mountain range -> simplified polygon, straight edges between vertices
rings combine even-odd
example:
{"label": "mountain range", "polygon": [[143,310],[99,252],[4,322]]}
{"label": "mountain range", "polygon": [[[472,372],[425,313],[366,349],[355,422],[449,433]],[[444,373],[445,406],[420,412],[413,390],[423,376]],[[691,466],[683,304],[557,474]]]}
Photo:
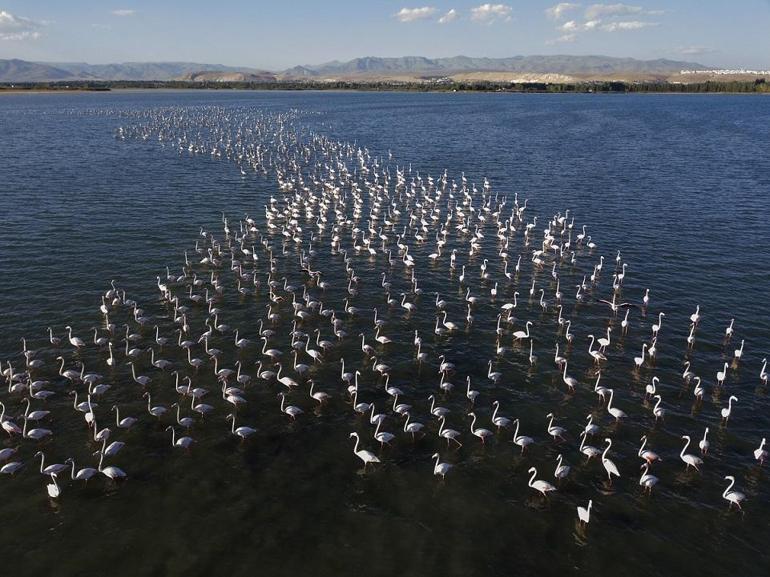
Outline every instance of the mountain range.
{"label": "mountain range", "polygon": [[370,57],[357,58],[349,61],[334,61],[323,64],[298,66],[281,71],[266,71],[252,68],[188,62],[133,62],[106,64],[32,62],[23,60],[0,60],[0,83],[80,80],[95,80],[162,81],[177,80],[200,81],[252,81],[350,79],[408,77],[420,78],[472,73],[564,75],[615,77],[621,75],[666,76],[677,73],[683,69],[703,69],[708,67],[698,63],[664,59],[646,60],[600,56],[575,56],[565,55],[543,56],[534,55],[503,58],[475,58],[464,56],[433,59],[419,56],[390,58]]}
{"label": "mountain range", "polygon": [[[131,62],[108,64],[68,63],[56,63],[36,62],[14,59],[12,60],[0,60],[0,82],[33,82],[79,80],[103,80],[152,81],[189,80],[203,73],[214,72],[223,74],[264,75],[263,71],[217,64],[209,64],[185,62]],[[266,73],[272,78],[273,73]]]}
{"label": "mountain range", "polygon": [[678,72],[683,69],[704,68],[701,64],[663,59],[651,60],[639,60],[631,58],[618,58],[602,56],[570,56],[566,55],[546,56],[533,55],[504,58],[475,58],[464,56],[431,59],[423,57],[380,58],[376,57],[357,58],[346,62],[335,61],[316,66],[308,65],[288,69],[283,73],[288,76],[327,76],[331,75],[346,76],[351,75],[417,73],[427,74],[469,72],[496,72],[578,74],[615,74],[619,73],[668,74]]}

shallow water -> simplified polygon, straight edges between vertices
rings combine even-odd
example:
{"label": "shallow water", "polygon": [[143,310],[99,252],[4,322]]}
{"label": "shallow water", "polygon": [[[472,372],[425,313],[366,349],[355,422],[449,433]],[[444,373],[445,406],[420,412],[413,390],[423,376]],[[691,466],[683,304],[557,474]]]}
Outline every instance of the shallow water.
{"label": "shallow water", "polygon": [[[136,113],[167,106],[220,106],[227,110],[302,111],[297,124],[367,148],[374,154],[438,178],[445,168],[480,185],[486,175],[497,193],[529,199],[527,216],[539,215],[536,239],[553,213],[570,209],[578,228],[585,224],[599,248],[579,251],[577,266],[563,271],[566,312],[576,336],[569,367],[584,389],[567,396],[552,358],[557,335],[554,312],[543,313],[528,293],[533,272],[525,256],[520,276],[492,303],[477,266],[499,249],[489,229],[482,254],[468,261],[474,294],[482,298],[473,326],[447,338],[433,338],[434,289],[450,302],[451,320],[464,320],[463,292],[447,263],[419,268],[418,312],[407,318],[399,307],[388,310],[377,282],[383,259],[354,256],[356,273],[364,279],[355,306],[377,309],[388,320],[386,361],[429,434],[413,444],[404,436],[382,452],[383,464],[364,473],[351,451],[349,432],[360,431],[366,448],[376,450],[370,431],[346,404],[338,376],[340,355],[357,369],[365,361],[355,338],[334,349],[312,377],[335,398],[318,414],[303,389],[289,398],[306,413],[294,424],[278,411],[277,384],[253,383],[238,420],[259,430],[242,445],[228,436],[227,410],[213,394],[216,413],[189,433],[198,441],[188,456],[172,448],[164,426],[152,422],[126,366],[107,367],[94,347],[80,355],[87,366],[115,383],[96,413],[103,427],[113,415],[106,410],[113,403],[142,420],[131,432],[112,433],[127,446],[113,461],[131,477],[117,487],[96,478],[85,488],[64,480],[61,499],[51,503],[32,457],[37,445],[25,439],[19,454],[28,465],[13,478],[0,478],[0,513],[9,529],[2,540],[6,567],[20,574],[37,574],[56,565],[58,574],[138,574],[218,573],[283,575],[303,570],[321,574],[601,574],[620,571],[632,575],[698,574],[727,570],[740,575],[764,575],[759,563],[768,535],[768,477],[750,456],[769,426],[767,391],[757,377],[769,343],[766,217],[768,206],[770,99],[735,96],[650,96],[138,92],[71,95],[4,95],[0,100],[0,135],[4,154],[0,174],[0,304],[3,310],[0,358],[22,367],[20,337],[52,359],[44,328],[71,325],[83,339],[101,322],[97,307],[112,278],[171,334],[169,311],[159,303],[154,278],[169,266],[178,272],[202,225],[221,238],[221,212],[233,223],[247,213],[261,220],[270,195],[278,196],[274,176],[242,175],[232,163],[205,155],[178,154],[167,142],[115,139],[115,128],[136,123]],[[476,411],[487,428],[493,399],[538,442],[524,457],[509,444],[510,432],[484,447],[468,433],[467,401],[459,390],[439,400],[452,411],[448,423],[464,433],[464,447],[455,452],[436,440],[425,397],[437,390],[436,356],[444,352],[455,365],[458,390],[468,374],[481,394]],[[622,297],[639,303],[646,287],[652,289],[648,313],[633,309],[629,334],[621,339],[619,323],[603,305],[574,303],[574,286],[603,254],[606,263],[596,298],[609,298],[616,250],[629,265]],[[51,377],[54,439],[42,445],[50,460],[95,464],[80,414],[72,410],[66,383]],[[495,314],[515,289],[522,293],[514,331],[532,319],[537,365],[529,367],[527,347],[513,348],[495,363],[505,377],[497,387],[484,377],[492,353]],[[593,382],[587,334],[601,335],[610,320],[615,329],[602,384],[615,387],[617,403],[630,417],[617,427],[588,390]],[[609,487],[596,460],[586,464],[576,449],[588,411],[603,430],[592,445],[609,435],[622,478]],[[220,304],[223,320],[254,340],[266,299],[242,298],[230,290]],[[698,303],[703,317],[690,358],[709,392],[700,406],[680,378],[689,318]],[[526,486],[530,465],[550,481],[558,452],[573,466],[570,478],[545,502]],[[698,438],[709,425],[712,448],[700,475],[686,472],[678,457],[683,433]],[[334,287],[322,300],[339,310],[346,290],[341,257],[328,254],[328,242],[319,245],[314,267],[327,271]],[[652,469],[661,481],[650,498],[639,491],[637,448],[641,433],[664,459]],[[666,312],[655,367],[631,370],[659,310]],[[153,404],[176,401],[171,376],[149,370],[143,358],[141,372],[152,376]],[[652,375],[659,376],[667,417],[657,425],[643,392]],[[744,515],[729,511],[720,496],[728,473],[747,496]],[[361,380],[362,396],[385,412],[389,399],[368,369]],[[714,389],[715,375],[743,338],[747,343],[741,364],[729,370],[726,390]],[[568,432],[566,443],[555,445],[547,439],[545,414],[551,410]],[[444,483],[432,478],[430,455],[436,451],[456,466]],[[418,327],[432,360],[417,369],[410,340]],[[587,531],[576,527],[575,507],[594,499],[593,519]],[[408,275],[397,266],[389,274],[395,296],[410,289]],[[293,252],[278,263],[291,282],[302,283]],[[229,334],[211,344],[225,350],[222,366],[232,367],[236,359]],[[730,393],[740,398],[727,428],[718,419]],[[371,332],[371,316],[348,321],[347,333]],[[23,412],[18,396],[1,393],[13,416]],[[538,286],[554,291],[549,268],[537,274]],[[422,259],[436,248],[430,240],[411,249]],[[731,317],[737,334],[727,346],[722,337]],[[329,324],[313,321],[304,330],[319,328],[330,339]],[[195,383],[215,388],[209,369]],[[162,355],[183,365],[180,354],[169,348]],[[286,317],[276,330],[285,335],[292,327]],[[387,430],[397,432],[400,421],[389,419]],[[504,280],[494,258],[493,278]],[[259,346],[243,355],[257,361]]]}

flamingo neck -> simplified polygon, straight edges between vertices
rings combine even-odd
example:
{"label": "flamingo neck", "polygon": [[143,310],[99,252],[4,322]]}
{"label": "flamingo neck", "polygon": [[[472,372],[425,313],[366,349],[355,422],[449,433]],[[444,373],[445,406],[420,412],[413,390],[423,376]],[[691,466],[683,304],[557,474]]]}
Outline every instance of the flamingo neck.
{"label": "flamingo neck", "polygon": [[730,492],[735,482],[735,481],[734,477],[733,479],[730,479],[730,483],[723,493],[723,497],[726,498],[727,498],[727,496]]}

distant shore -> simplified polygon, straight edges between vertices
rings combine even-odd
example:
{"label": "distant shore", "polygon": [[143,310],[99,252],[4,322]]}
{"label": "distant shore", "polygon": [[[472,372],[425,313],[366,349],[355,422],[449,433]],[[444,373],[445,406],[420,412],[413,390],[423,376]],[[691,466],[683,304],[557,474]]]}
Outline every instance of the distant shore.
{"label": "distant shore", "polygon": [[494,92],[517,93],[737,93],[770,93],[770,83],[761,78],[747,81],[709,81],[688,83],[656,82],[595,81],[571,83],[466,81],[460,82],[404,82],[382,81],[334,81],[224,82],[156,81],[64,82],[14,83],[0,83],[0,93],[44,93],[106,92],[117,90],[158,90],[163,89],[186,90],[273,91],[354,91],[377,92]]}

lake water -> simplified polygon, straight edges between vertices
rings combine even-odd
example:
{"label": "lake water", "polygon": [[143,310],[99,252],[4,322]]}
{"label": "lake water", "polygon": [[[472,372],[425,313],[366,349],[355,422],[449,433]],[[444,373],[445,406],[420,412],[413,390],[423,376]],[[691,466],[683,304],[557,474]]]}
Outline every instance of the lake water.
{"label": "lake water", "polygon": [[[5,528],[0,546],[4,574],[113,575],[235,574],[402,575],[701,575],[705,574],[766,575],[770,479],[751,454],[770,430],[770,402],[759,378],[763,358],[770,353],[770,249],[766,241],[770,196],[770,100],[763,97],[687,95],[563,95],[192,92],[141,91],[92,94],[21,94],[0,96],[0,308],[0,359],[23,371],[22,336],[46,366],[32,373],[57,394],[46,401],[33,400],[33,409],[51,410],[52,440],[3,438],[1,448],[20,446],[21,472],[0,476],[0,512]],[[266,277],[257,297],[237,294],[227,255],[222,273],[227,289],[217,304],[223,321],[256,343],[239,356],[230,331],[210,341],[223,352],[220,368],[241,359],[252,378],[237,420],[258,430],[243,444],[233,438],[210,362],[196,374],[175,345],[157,350],[153,325],[175,340],[173,310],[159,301],[155,276],[180,272],[203,227],[222,241],[222,212],[233,229],[248,213],[276,251],[277,279],[304,284],[294,245],[281,254],[281,232],[266,232],[264,206],[279,194],[275,172],[242,174],[228,158],[177,151],[176,137],[196,137],[202,118],[232,121],[286,113],[303,139],[309,131],[367,149],[394,173],[397,166],[437,178],[445,171],[459,183],[462,173],[481,190],[485,176],[498,196],[528,201],[525,220],[538,216],[530,247],[523,246],[521,229],[512,237],[510,267],[523,254],[521,274],[510,281],[502,274],[495,225],[487,220],[481,254],[468,256],[467,240],[453,231],[439,263],[427,263],[436,241],[409,242],[423,295],[415,295],[394,243],[407,217],[390,237],[396,264],[388,267],[385,255],[355,255],[348,228],[343,243],[361,280],[351,304],[368,311],[344,322],[349,335],[310,370],[318,387],[334,397],[318,411],[303,385],[286,399],[305,411],[295,423],[281,413],[276,395],[284,386],[256,379],[254,362],[262,358],[257,324],[267,313]],[[110,405],[141,420],[128,432],[113,426],[112,438],[127,444],[110,462],[129,474],[122,484],[95,477],[84,487],[60,473],[61,497],[50,500],[34,453],[42,449],[50,463],[74,457],[79,467],[98,463],[81,414],[72,408],[71,385],[57,374],[59,353],[76,369],[78,359],[112,385],[95,410],[101,427],[114,423]],[[203,388],[215,410],[188,433],[196,442],[189,454],[172,447],[166,427],[174,418],[153,419],[123,355],[123,323]],[[539,271],[529,262],[551,217],[568,209],[575,220],[573,239],[585,224],[597,248],[578,247],[575,265],[561,265],[564,314],[576,339],[566,350],[563,329],[557,324],[550,264]],[[370,310],[375,306],[387,323],[382,331],[395,342],[375,348],[427,433],[413,443],[390,408],[391,400],[360,349],[359,332],[375,345]],[[104,349],[91,344],[92,328],[104,324],[98,306],[111,278],[154,319],[142,331],[125,310],[115,313],[117,365],[108,367]],[[470,434],[465,376],[481,394],[475,406],[482,427],[491,428],[491,401],[500,400],[502,414],[521,419],[521,431],[536,443],[522,456],[505,430],[484,446]],[[367,422],[352,411],[339,376],[339,358],[361,372],[361,401],[376,402],[396,440],[381,452]],[[342,255],[331,253],[328,228],[314,245],[313,267],[333,284],[329,292],[307,289],[341,314],[347,281]],[[603,336],[608,325],[614,327],[602,378],[629,419],[617,426],[591,390],[595,379],[587,335]],[[620,320],[595,299],[610,299],[617,250],[628,267],[621,298],[638,304],[650,288],[650,306],[631,309],[629,334],[621,336]],[[604,436],[613,438],[611,456],[623,475],[610,486],[599,460],[586,461],[577,449],[588,412],[602,429],[590,442],[602,449]],[[137,361],[139,373],[150,375],[153,405],[179,401],[171,375],[155,369],[145,353]],[[527,486],[529,466],[551,483],[558,453],[573,467],[569,476],[547,500]],[[433,392],[451,412],[447,424],[463,433],[461,450],[447,449],[425,398]],[[699,475],[679,460],[683,434],[698,440],[709,426],[711,449]],[[661,479],[650,497],[638,487],[640,435],[663,459],[650,470]],[[515,325],[502,338],[507,352],[495,356],[495,316],[516,290],[520,293]],[[449,318],[462,328],[447,337],[433,335],[435,290],[448,302]],[[290,351],[291,295],[286,296],[270,347]],[[655,362],[632,368],[661,311],[665,313]],[[394,298],[404,292],[419,308],[412,316],[386,304],[379,280],[386,270]],[[568,395],[552,357],[557,341],[581,387]],[[90,344],[83,352],[50,346],[46,326],[66,342],[66,324]],[[602,256],[606,257],[599,285],[576,303],[575,287]],[[352,430],[384,462],[365,471],[352,452]],[[443,395],[439,390],[438,354],[456,364],[454,393]],[[746,494],[743,515],[721,498],[725,475],[736,476],[736,489]],[[707,390],[699,404],[681,376],[686,355]],[[656,375],[667,416],[657,423],[644,389]],[[536,364],[528,362],[529,345],[514,345],[510,333],[531,320]],[[2,390],[0,397],[20,427],[23,395]],[[745,338],[743,358],[728,369],[725,387],[716,387],[716,374]],[[328,321],[315,315],[301,330],[334,341]],[[545,430],[549,411],[567,431],[564,443],[553,443]],[[447,258],[453,247],[472,280],[462,287]],[[432,475],[431,453],[456,466],[443,481]],[[430,360],[416,364],[411,336],[418,328]],[[159,140],[155,120],[179,114],[179,125]],[[578,527],[575,506],[594,502],[590,526]],[[699,304],[702,318],[688,353],[689,317]],[[466,327],[465,285],[480,299]],[[719,421],[731,393],[739,398],[727,427]],[[134,130],[143,125],[147,138],[115,138],[118,127]],[[197,337],[207,316],[200,308],[189,315]],[[504,377],[497,385],[485,378],[489,358]],[[490,280],[478,277],[483,258],[490,259]],[[735,335],[725,344],[724,329],[734,317]],[[550,306],[546,313],[537,305],[541,287]],[[358,227],[368,227],[369,200]],[[316,220],[301,223],[308,239]],[[495,281],[501,284],[496,300],[488,294]],[[534,277],[539,293],[528,295]]]}

